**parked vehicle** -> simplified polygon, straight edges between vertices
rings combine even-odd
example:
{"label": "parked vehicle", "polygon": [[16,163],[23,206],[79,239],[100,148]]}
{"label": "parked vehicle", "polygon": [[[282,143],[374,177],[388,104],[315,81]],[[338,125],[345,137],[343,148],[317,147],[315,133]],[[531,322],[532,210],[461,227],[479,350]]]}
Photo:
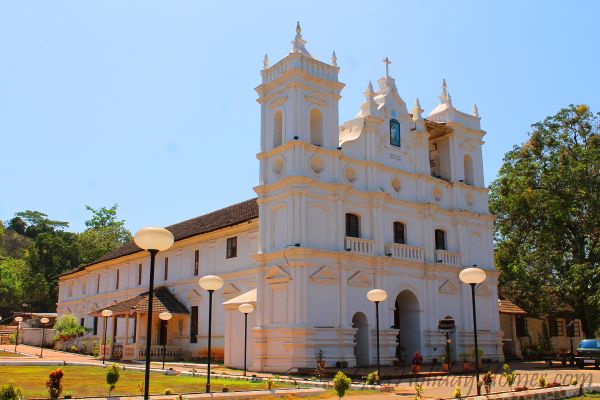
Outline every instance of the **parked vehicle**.
{"label": "parked vehicle", "polygon": [[600,339],[585,339],[580,342],[577,347],[575,354],[575,362],[579,368],[583,368],[587,365],[593,365],[597,368],[600,368]]}

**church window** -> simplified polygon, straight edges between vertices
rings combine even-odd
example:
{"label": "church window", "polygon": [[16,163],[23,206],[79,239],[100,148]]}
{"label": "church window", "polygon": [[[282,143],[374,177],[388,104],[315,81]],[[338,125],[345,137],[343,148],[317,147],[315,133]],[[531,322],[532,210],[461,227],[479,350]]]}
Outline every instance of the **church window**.
{"label": "church window", "polygon": [[393,226],[394,236],[394,243],[401,244],[405,244],[405,226],[403,223],[399,222],[394,222]]}
{"label": "church window", "polygon": [[118,290],[119,288],[120,275],[120,271],[121,270],[117,269],[116,274],[116,282],[115,289]]}
{"label": "church window", "polygon": [[310,140],[311,144],[318,146],[323,146],[323,115],[320,110],[316,109],[312,109],[310,113]]}
{"label": "church window", "polygon": [[464,179],[466,184],[470,185],[474,185],[473,161],[469,155],[465,155],[464,158]]}
{"label": "church window", "polygon": [[194,255],[194,276],[197,276],[199,273],[199,250],[195,250]]}
{"label": "church window", "polygon": [[237,237],[227,238],[226,249],[226,258],[232,258],[237,257]]}
{"label": "church window", "polygon": [[395,119],[391,119],[390,122],[390,144],[393,146],[399,147],[401,146],[400,135],[400,126],[399,122]]}
{"label": "church window", "polygon": [[348,213],[346,215],[346,235],[347,237],[351,237],[360,238],[360,220],[358,216],[354,214]]}
{"label": "church window", "polygon": [[516,323],[516,331],[517,337],[526,337],[528,336],[528,332],[527,321],[525,317],[521,316],[517,316],[515,321]]}
{"label": "church window", "polygon": [[164,281],[168,280],[169,265],[169,261],[168,257],[165,257],[164,264],[164,275],[163,279]]}
{"label": "church window", "polygon": [[142,263],[139,263],[138,266],[138,285],[141,285],[142,283],[142,272],[143,266],[142,268]]}
{"label": "church window", "polygon": [[440,229],[436,229],[435,232],[435,249],[438,250],[446,250],[446,232]]}
{"label": "church window", "polygon": [[274,115],[273,128],[273,146],[274,148],[280,146],[281,146],[282,142],[283,134],[283,127],[282,112],[281,110],[277,110]]}
{"label": "church window", "polygon": [[190,343],[197,343],[198,327],[198,306],[191,306],[190,325]]}

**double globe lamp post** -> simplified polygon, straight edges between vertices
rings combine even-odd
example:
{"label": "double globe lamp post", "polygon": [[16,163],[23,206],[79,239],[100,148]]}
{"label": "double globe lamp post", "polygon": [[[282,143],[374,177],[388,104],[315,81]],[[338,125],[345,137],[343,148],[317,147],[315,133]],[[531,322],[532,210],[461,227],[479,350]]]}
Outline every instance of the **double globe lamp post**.
{"label": "double globe lamp post", "polygon": [[247,374],[247,346],[248,314],[254,311],[254,305],[247,303],[239,305],[238,309],[244,316],[244,376],[248,375]]}
{"label": "double globe lamp post", "polygon": [[224,282],[222,278],[218,276],[214,275],[208,275],[199,279],[199,284],[200,288],[209,292],[209,303],[208,326],[208,355],[207,372],[206,393],[210,393],[210,385],[211,363],[211,356],[212,358],[211,349],[212,323],[212,298],[214,291],[219,290],[223,286]]}
{"label": "double globe lamp post", "polygon": [[134,241],[137,246],[149,252],[150,256],[150,267],[148,297],[148,312],[146,338],[145,369],[144,392],[144,399],[149,399],[150,364],[151,350],[152,323],[153,311],[154,283],[155,261],[156,253],[169,249],[174,244],[174,238],[172,233],[166,229],[158,227],[143,227],[134,235]]}
{"label": "double globe lamp post", "polygon": [[106,309],[104,309],[101,313],[101,314],[103,318],[103,332],[102,353],[102,363],[105,364],[106,347],[107,325],[108,318],[112,316],[113,314],[112,310]]}
{"label": "double globe lamp post", "polygon": [[379,303],[387,299],[387,291],[380,289],[373,289],[368,292],[367,295],[368,300],[375,303],[376,315],[376,334],[377,356],[377,380],[378,385],[381,385],[380,357],[380,350],[379,327]]}
{"label": "double globe lamp post", "polygon": [[[166,337],[160,339],[163,343],[162,356],[162,368],[164,371],[165,367],[166,345],[166,341],[167,341]],[[172,318],[172,314],[170,312],[166,311],[159,314],[159,318],[167,324],[170,319]]]}
{"label": "double globe lamp post", "polygon": [[14,348],[15,353],[17,352],[17,348],[19,336],[19,331],[20,325],[23,320],[23,317],[19,316],[18,316],[14,318],[15,322],[17,322],[16,336],[15,345],[15,350]]}
{"label": "double globe lamp post", "polygon": [[472,304],[473,325],[474,335],[475,357],[475,363],[477,395],[481,395],[481,389],[479,383],[479,355],[477,337],[476,308],[475,286],[485,281],[486,277],[485,271],[476,267],[470,267],[462,270],[459,274],[459,278],[462,282],[471,286]]}

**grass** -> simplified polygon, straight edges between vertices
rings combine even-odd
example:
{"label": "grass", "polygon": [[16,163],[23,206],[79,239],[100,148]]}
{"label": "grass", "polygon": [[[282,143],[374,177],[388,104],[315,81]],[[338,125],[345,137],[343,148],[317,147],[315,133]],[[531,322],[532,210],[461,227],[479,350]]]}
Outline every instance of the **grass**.
{"label": "grass", "polygon": [[8,358],[19,357],[23,357],[23,355],[11,352],[3,351],[5,350],[0,350],[0,358]]}
{"label": "grass", "polygon": [[[64,366],[63,391],[72,393],[74,397],[105,396],[109,393],[105,378],[105,368],[95,367]],[[51,371],[58,367],[52,366],[24,366],[12,367],[0,366],[0,385],[12,382],[23,390],[23,395],[27,398],[47,398],[48,393],[45,384]],[[150,394],[163,394],[166,388],[170,388],[173,394],[186,393],[198,393],[205,391],[206,377],[193,377],[185,375],[169,376],[159,373],[151,373]],[[113,396],[139,395],[144,378],[144,372],[135,370],[121,370],[121,375],[115,389],[112,393]],[[211,391],[220,392],[224,386],[230,391],[253,390],[266,390],[266,382],[253,382],[229,379],[213,378],[211,380]],[[294,387],[290,384],[276,383],[274,388]]]}

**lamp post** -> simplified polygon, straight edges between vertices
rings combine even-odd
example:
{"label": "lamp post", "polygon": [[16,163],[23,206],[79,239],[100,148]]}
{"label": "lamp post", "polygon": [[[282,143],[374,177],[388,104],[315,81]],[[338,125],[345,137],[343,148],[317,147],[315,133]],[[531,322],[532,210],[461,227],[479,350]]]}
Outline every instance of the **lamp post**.
{"label": "lamp post", "polygon": [[104,326],[103,331],[102,353],[102,363],[105,364],[106,345],[107,325],[108,318],[112,316],[113,313],[112,310],[106,309],[101,312],[103,319]]}
{"label": "lamp post", "polygon": [[42,336],[41,345],[40,358],[43,358],[43,348],[45,340],[45,330],[46,324],[50,323],[49,322],[49,319],[46,317],[44,317],[40,319],[40,321],[42,325]]}
{"label": "lamp post", "polygon": [[144,399],[148,400],[149,396],[150,366],[151,346],[153,301],[154,279],[155,262],[156,254],[160,251],[166,250],[172,246],[174,242],[174,238],[171,232],[166,229],[157,227],[146,227],[141,229],[134,235],[134,241],[136,245],[142,249],[147,250],[150,254],[149,292],[148,307],[147,329],[146,334],[145,374],[144,385]]}
{"label": "lamp post", "polygon": [[[170,312],[166,311],[159,314],[159,318],[166,323],[172,318],[172,314]],[[160,337],[163,342],[163,349],[162,366],[163,371],[165,369],[165,365],[166,345],[166,338]],[[162,332],[161,335],[162,337]]]}
{"label": "lamp post", "polygon": [[477,337],[476,311],[475,294],[475,286],[485,281],[486,277],[485,271],[476,267],[470,267],[462,270],[459,274],[459,278],[462,282],[471,286],[472,304],[473,323],[475,352],[475,363],[477,395],[481,395],[481,389],[479,385],[479,357]]}
{"label": "lamp post", "polygon": [[377,361],[378,385],[381,385],[380,358],[380,350],[379,327],[379,303],[387,299],[387,294],[385,290],[379,289],[373,289],[368,292],[367,295],[368,300],[375,303],[376,313],[376,329]]}
{"label": "lamp post", "polygon": [[447,317],[439,321],[438,326],[438,331],[445,336],[445,341],[446,361],[448,365],[448,376],[450,373],[451,367],[450,352],[450,348],[451,340],[450,336],[455,332],[455,324],[454,319],[450,317]]}
{"label": "lamp post", "polygon": [[569,337],[570,343],[570,365],[573,366],[574,364],[574,351],[573,347],[574,327],[574,320],[571,320],[569,324],[567,324],[567,332]]}
{"label": "lamp post", "polygon": [[244,376],[248,375],[247,374],[247,328],[248,314],[254,311],[254,307],[253,305],[248,303],[243,303],[245,304],[241,304],[238,308],[239,311],[244,314]]}
{"label": "lamp post", "polygon": [[212,324],[212,300],[213,292],[220,289],[224,283],[223,279],[218,276],[214,275],[208,275],[199,279],[199,286],[203,289],[209,291],[209,311],[208,318],[209,316],[208,331],[208,355],[207,374],[206,393],[210,393],[210,383],[211,361],[211,346]]}
{"label": "lamp post", "polygon": [[19,336],[19,331],[20,325],[23,320],[23,317],[19,316],[18,316],[13,319],[17,322],[16,336],[15,347],[14,351],[17,352],[17,348]]}

